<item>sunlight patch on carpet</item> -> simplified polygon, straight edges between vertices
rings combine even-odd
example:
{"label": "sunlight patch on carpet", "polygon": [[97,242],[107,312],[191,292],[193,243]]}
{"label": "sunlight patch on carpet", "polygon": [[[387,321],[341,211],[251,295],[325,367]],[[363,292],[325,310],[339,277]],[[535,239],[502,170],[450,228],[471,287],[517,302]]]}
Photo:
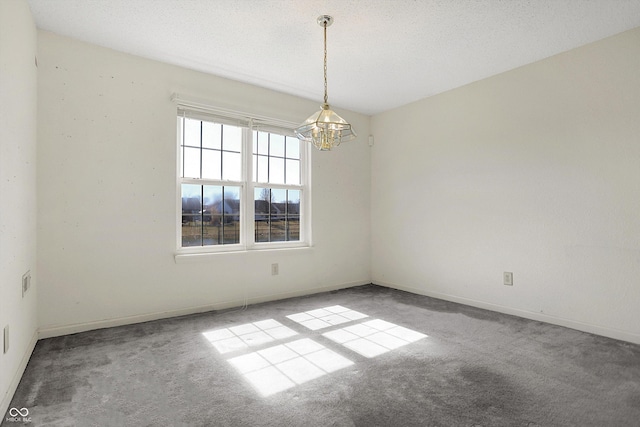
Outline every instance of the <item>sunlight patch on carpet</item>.
{"label": "sunlight patch on carpet", "polygon": [[253,387],[265,397],[325,375],[354,364],[353,362],[312,340],[305,338],[288,343],[271,347],[261,350],[229,359],[228,362],[233,366],[251,383]]}
{"label": "sunlight patch on carpet", "polygon": [[274,319],[270,319],[207,331],[202,334],[220,354],[225,355],[227,362],[241,375],[264,397],[269,396],[353,365],[354,362],[305,335],[315,335],[322,339],[327,339],[366,358],[372,358],[425,338],[428,335],[379,319],[372,319],[366,314],[339,305],[335,305],[287,315],[285,321],[290,321],[304,327],[306,331],[297,332],[301,327],[290,328]]}
{"label": "sunlight patch on carpet", "polygon": [[371,358],[414,342],[427,337],[427,335],[378,319],[377,319],[323,333],[323,336],[356,352],[368,358]]}
{"label": "sunlight patch on carpet", "polygon": [[286,317],[312,330],[318,330],[368,317],[367,315],[347,308],[339,305],[332,306],[289,315]]}
{"label": "sunlight patch on carpet", "polygon": [[262,345],[271,342],[291,337],[297,335],[297,332],[283,325],[279,322],[273,319],[266,320],[220,329],[204,332],[203,334],[216,349],[222,354],[228,353],[234,351]]}

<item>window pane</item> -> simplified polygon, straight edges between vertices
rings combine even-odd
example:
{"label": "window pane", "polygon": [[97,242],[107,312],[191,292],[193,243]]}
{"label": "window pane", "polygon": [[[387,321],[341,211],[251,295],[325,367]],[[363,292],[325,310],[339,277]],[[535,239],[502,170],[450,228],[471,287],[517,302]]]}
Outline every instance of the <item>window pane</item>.
{"label": "window pane", "polygon": [[280,158],[270,157],[269,160],[269,182],[272,183],[284,184],[284,159]]}
{"label": "window pane", "polygon": [[270,241],[270,218],[271,196],[271,191],[267,188],[260,188],[256,187],[254,190],[255,221],[255,242],[266,242]]}
{"label": "window pane", "polygon": [[296,241],[300,240],[300,190],[288,190],[287,199],[287,241]]}
{"label": "window pane", "polygon": [[225,244],[239,243],[240,239],[240,225],[239,221],[240,203],[240,187],[232,187],[209,185],[202,185],[203,200],[201,214],[201,241],[203,246]]}
{"label": "window pane", "polygon": [[286,183],[289,184],[300,185],[300,160],[294,160],[286,159]]}
{"label": "window pane", "polygon": [[201,187],[198,185],[191,185],[183,184],[181,189],[182,191],[182,247],[195,246],[200,246],[202,242],[201,235],[201,212],[202,208],[201,197]]}
{"label": "window pane", "polygon": [[241,154],[239,153],[223,151],[223,174],[222,179],[227,180],[240,181],[242,176],[241,169]]}
{"label": "window pane", "polygon": [[240,224],[239,215],[226,215],[223,224],[223,230],[222,235],[224,244],[236,244],[240,242]]}
{"label": "window pane", "polygon": [[276,217],[271,221],[271,226],[270,233],[271,239],[269,240],[273,242],[278,241],[286,241],[286,219],[283,217]]}
{"label": "window pane", "polygon": [[200,178],[200,148],[183,147],[183,177],[190,178]]}
{"label": "window pane", "polygon": [[257,180],[258,162],[258,157],[255,153],[252,157],[253,157],[253,164],[252,168],[253,172],[252,179],[255,183]]}
{"label": "window pane", "polygon": [[206,122],[202,122],[202,146],[205,148],[220,149],[222,148],[221,143],[221,130],[222,126],[220,124],[204,121]]}
{"label": "window pane", "polygon": [[301,185],[299,152],[300,148],[297,138],[286,137],[282,135],[264,132],[254,131],[254,155],[258,154],[253,163],[253,176],[254,182],[265,182],[279,184]]}
{"label": "window pane", "polygon": [[270,241],[286,241],[286,196],[287,190],[281,189],[271,189],[271,218]]}
{"label": "window pane", "polygon": [[300,191],[296,190],[274,189],[256,187],[254,192],[255,214],[255,242],[295,241],[299,239],[299,225],[300,221],[299,217]]}
{"label": "window pane", "polygon": [[222,186],[203,185],[203,193],[202,246],[222,244],[222,240],[219,234],[219,226],[222,220],[222,214],[221,210],[222,204]]}
{"label": "window pane", "polygon": [[268,148],[269,134],[265,132],[257,132],[258,150],[258,154],[268,155],[269,153]]}
{"label": "window pane", "polygon": [[288,190],[287,200],[288,206],[287,210],[289,214],[300,214],[299,208],[300,202],[300,190]]}
{"label": "window pane", "polygon": [[263,220],[256,219],[255,224],[255,242],[270,242],[270,226],[268,220]]}
{"label": "window pane", "polygon": [[281,211],[283,215],[284,213],[284,204],[286,201],[286,196],[287,190],[283,189],[272,189],[271,192],[271,197],[272,203],[282,205],[278,210],[279,212]]}
{"label": "window pane", "polygon": [[270,189],[266,188],[256,187],[254,189],[254,200],[262,200],[269,201],[271,200]]}
{"label": "window pane", "polygon": [[287,241],[300,241],[300,215],[292,215],[287,218]]}
{"label": "window pane", "polygon": [[200,129],[201,121],[192,119],[188,118],[185,118],[184,137],[184,145],[196,147],[200,147]]}
{"label": "window pane", "polygon": [[272,211],[271,234],[271,241],[282,241],[286,240],[286,190],[280,189],[272,189]]}
{"label": "window pane", "polygon": [[236,186],[224,186],[224,198],[229,205],[230,213],[233,214],[240,214],[240,187]]}
{"label": "window pane", "polygon": [[270,156],[284,157],[285,151],[285,137],[281,135],[275,134],[270,134]]}
{"label": "window pane", "polygon": [[254,191],[255,220],[258,221],[268,220],[270,208],[270,203],[271,199],[270,190],[267,188],[260,188],[256,187]]}
{"label": "window pane", "polygon": [[222,244],[220,225],[223,219],[222,210],[222,186],[203,185],[203,209],[202,244],[203,246],[212,245]]}
{"label": "window pane", "polygon": [[207,179],[221,179],[221,152],[217,150],[213,150],[204,149],[202,152],[202,178]]}
{"label": "window pane", "polygon": [[300,142],[297,138],[293,137],[286,137],[286,157],[292,159],[298,159],[300,158],[299,147]]}
{"label": "window pane", "polygon": [[223,125],[223,149],[227,151],[233,151],[240,152],[242,143],[242,128],[228,125]]}
{"label": "window pane", "polygon": [[252,152],[253,154],[257,154],[257,131],[253,131],[252,134]]}
{"label": "window pane", "polygon": [[223,205],[221,208],[222,213],[221,228],[222,226],[221,238],[223,244],[236,244],[240,242],[240,187],[226,186],[223,189]]}
{"label": "window pane", "polygon": [[265,183],[268,182],[268,176],[269,178],[268,171],[269,173],[268,166],[268,157],[266,156],[259,155],[257,162],[257,171],[255,174],[256,182],[261,182]]}
{"label": "window pane", "polygon": [[202,190],[203,194],[203,205],[205,210],[209,212],[209,214],[214,214],[219,213],[217,210],[217,205],[221,204],[222,198],[222,186],[204,185]]}

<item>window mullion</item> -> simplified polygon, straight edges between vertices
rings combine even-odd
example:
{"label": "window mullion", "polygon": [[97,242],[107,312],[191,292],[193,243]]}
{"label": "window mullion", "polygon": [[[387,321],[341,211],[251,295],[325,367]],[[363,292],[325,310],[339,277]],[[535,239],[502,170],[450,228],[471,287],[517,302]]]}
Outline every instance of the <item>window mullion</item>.
{"label": "window mullion", "polygon": [[184,120],[185,122],[184,114],[181,120],[181,135],[182,139],[181,156],[182,156],[181,160],[181,176],[184,176],[185,164],[185,125]]}
{"label": "window mullion", "polygon": [[309,144],[301,144],[299,148],[300,180],[300,199],[298,213],[299,237],[301,241],[305,241],[310,245],[312,245],[311,222],[311,201],[309,196],[310,192],[311,180],[310,174],[311,170],[311,154],[309,149]]}
{"label": "window mullion", "polygon": [[250,119],[249,127],[243,132],[243,167],[243,178],[245,182],[243,198],[243,208],[241,224],[241,229],[244,233],[244,241],[245,247],[249,248],[253,247],[255,240],[255,214],[254,191],[255,185],[254,180],[253,161],[253,124]]}
{"label": "window mullion", "polygon": [[[222,186],[222,191],[221,212],[221,216],[220,227],[222,230],[221,236],[222,244],[224,244],[225,240],[225,223],[226,217],[225,219],[226,209],[225,188],[226,187]],[[220,244],[220,240],[219,238],[219,242]]]}
{"label": "window mullion", "polygon": [[239,186],[241,187],[245,185],[244,181],[228,181],[209,179],[185,178],[180,178],[180,182],[183,184],[206,185],[230,186]]}
{"label": "window mullion", "polygon": [[272,228],[273,224],[272,215],[272,200],[273,196],[271,187],[270,189],[269,187],[268,197],[268,201],[267,206],[268,211],[269,237],[268,241],[271,242],[272,240]]}
{"label": "window mullion", "polygon": [[271,135],[272,134],[268,133],[267,142],[267,183],[271,182]]}
{"label": "window mullion", "polygon": [[200,156],[199,154],[200,162],[200,173],[199,177],[202,178],[203,176],[203,128],[203,124],[204,123],[200,122],[200,139],[199,137],[200,143]]}
{"label": "window mullion", "polygon": [[283,219],[284,223],[284,241],[289,241],[288,222],[288,190],[285,190],[285,196],[284,215]]}
{"label": "window mullion", "polygon": [[224,125],[220,126],[220,179],[221,179],[225,176],[224,165],[223,158],[224,160],[224,151],[225,147],[224,138]]}
{"label": "window mullion", "polygon": [[204,186],[201,186],[200,189],[200,221],[200,234],[201,246],[204,246]]}

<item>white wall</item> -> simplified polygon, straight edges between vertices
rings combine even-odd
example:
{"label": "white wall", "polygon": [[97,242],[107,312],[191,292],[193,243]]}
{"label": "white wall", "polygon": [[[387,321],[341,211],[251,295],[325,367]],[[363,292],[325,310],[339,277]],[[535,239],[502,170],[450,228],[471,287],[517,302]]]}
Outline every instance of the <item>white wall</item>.
{"label": "white wall", "polygon": [[[372,152],[372,282],[550,322],[640,343],[640,28],[587,46],[375,116],[370,125],[376,142]],[[502,272],[514,272],[514,287],[502,285]]]}
{"label": "white wall", "polygon": [[[38,232],[38,266],[40,277],[40,318],[41,337],[219,307],[241,305],[246,294],[252,302],[370,283],[370,178],[369,117],[342,111],[363,137],[328,153],[313,153],[313,249],[221,254],[203,263],[174,263],[176,235],[176,118],[176,108],[169,99],[173,92],[196,96],[224,106],[266,115],[275,110],[279,118],[300,122],[319,108],[319,103],[128,55],[41,31],[39,35]],[[275,262],[279,263],[280,275],[271,277],[271,266]]]}
{"label": "white wall", "polygon": [[[37,32],[26,0],[2,0],[0,4],[0,416],[4,416],[36,341],[37,335],[36,237],[36,151],[37,73],[35,63]],[[22,298],[21,286],[22,275],[30,270],[32,275],[31,288]],[[3,354],[2,331],[7,324],[10,332],[8,353]]]}

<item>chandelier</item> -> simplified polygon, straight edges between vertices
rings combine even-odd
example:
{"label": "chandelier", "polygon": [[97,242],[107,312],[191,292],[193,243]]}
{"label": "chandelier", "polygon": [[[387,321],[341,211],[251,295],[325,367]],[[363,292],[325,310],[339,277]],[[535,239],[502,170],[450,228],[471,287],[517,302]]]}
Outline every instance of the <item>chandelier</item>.
{"label": "chandelier", "polygon": [[328,15],[322,15],[317,18],[317,23],[324,28],[324,102],[321,107],[321,110],[313,114],[298,127],[295,131],[296,136],[302,141],[310,142],[318,149],[322,151],[328,151],[344,142],[352,140],[357,136],[351,125],[336,113],[330,109],[328,102],[327,85],[327,27],[333,23],[333,17]]}

